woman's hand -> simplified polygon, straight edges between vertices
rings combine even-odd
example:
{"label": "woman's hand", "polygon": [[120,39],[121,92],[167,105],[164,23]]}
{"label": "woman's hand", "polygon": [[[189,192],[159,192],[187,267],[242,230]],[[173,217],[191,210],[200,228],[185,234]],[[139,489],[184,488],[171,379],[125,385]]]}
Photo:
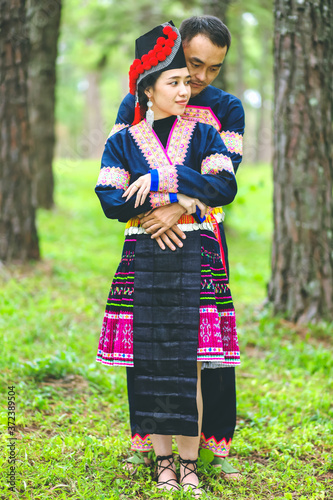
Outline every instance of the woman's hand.
{"label": "woman's hand", "polygon": [[207,206],[199,200],[196,198],[191,198],[183,194],[179,193],[177,193],[177,195],[178,203],[185,208],[186,212],[185,211],[186,215],[190,215],[196,212],[196,208],[197,206],[200,210],[202,219],[204,217],[207,211]]}
{"label": "woman's hand", "polygon": [[129,186],[122,196],[122,197],[126,197],[126,202],[137,192],[136,200],[135,203],[134,208],[136,208],[144,203],[148,194],[150,191],[151,181],[151,177],[150,173],[144,175],[139,177],[134,183]]}

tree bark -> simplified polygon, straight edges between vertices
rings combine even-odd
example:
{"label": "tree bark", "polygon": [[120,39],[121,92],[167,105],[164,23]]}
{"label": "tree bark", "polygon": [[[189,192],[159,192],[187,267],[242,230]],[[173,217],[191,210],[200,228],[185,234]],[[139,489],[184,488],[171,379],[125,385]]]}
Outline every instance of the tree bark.
{"label": "tree bark", "polygon": [[274,50],[275,54],[274,171],[274,231],[272,255],[272,274],[268,292],[276,313],[283,313],[291,320],[301,322],[315,321],[324,318],[332,320],[333,312],[333,256],[332,245],[333,223],[332,185],[333,173],[331,148],[332,142],[332,69],[331,52],[332,0],[275,0],[275,33]]}
{"label": "tree bark", "polygon": [[30,54],[28,85],[28,96],[31,131],[33,165],[35,180],[35,195],[37,199],[37,206],[49,209],[53,206],[54,202],[53,196],[54,184],[52,165],[55,141],[54,117],[55,105],[56,64],[61,8],[61,0],[27,0],[28,11],[27,9],[30,43],[31,47]]}
{"label": "tree bark", "polygon": [[27,98],[27,70],[29,54],[29,41],[26,30],[26,0],[0,0],[0,131],[1,137],[0,168],[0,260],[6,261],[17,260],[22,261],[39,258],[39,250],[37,233],[35,223],[35,208],[32,201],[32,185],[33,181],[29,129]]}

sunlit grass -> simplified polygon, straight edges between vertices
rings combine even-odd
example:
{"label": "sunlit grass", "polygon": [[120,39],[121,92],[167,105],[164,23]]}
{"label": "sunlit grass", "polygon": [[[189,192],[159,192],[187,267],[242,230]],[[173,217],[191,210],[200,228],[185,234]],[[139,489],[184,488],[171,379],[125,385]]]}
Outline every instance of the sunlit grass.
{"label": "sunlit grass", "polygon": [[[0,327],[3,335],[0,378],[4,402],[1,415],[2,434],[1,438],[0,473],[3,489],[0,499],[132,499],[169,498],[152,489],[154,472],[140,465],[134,477],[124,470],[123,462],[130,454],[125,369],[109,368],[95,363],[96,348],[108,289],[120,257],[123,239],[123,225],[105,218],[93,190],[99,168],[99,161],[62,161],[56,163],[56,208],[51,212],[39,211],[38,224],[43,260],[30,266],[0,267]],[[237,175],[239,190],[235,202],[226,209],[226,231],[229,249],[231,284],[238,320],[242,365],[237,369],[238,391],[238,424],[229,460],[244,473],[244,480],[236,484],[225,483],[210,465],[201,464],[201,477],[210,498],[249,500],[279,499],[316,500],[332,498],[333,366],[331,353],[332,325],[297,327],[280,318],[271,318],[269,308],[262,307],[270,272],[271,206],[272,181],[270,167],[242,165]],[[7,453],[7,386],[16,385],[17,463],[16,493],[11,493],[6,487]],[[179,493],[172,498],[190,498],[190,494]]]}

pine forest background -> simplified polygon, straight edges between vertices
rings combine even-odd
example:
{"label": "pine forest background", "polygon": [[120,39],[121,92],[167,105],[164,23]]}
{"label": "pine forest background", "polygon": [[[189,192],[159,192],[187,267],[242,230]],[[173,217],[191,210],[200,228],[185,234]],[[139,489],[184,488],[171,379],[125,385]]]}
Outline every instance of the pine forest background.
{"label": "pine forest background", "polygon": [[[172,496],[154,489],[155,470],[136,463],[133,474],[126,469],[126,460],[130,457],[129,420],[125,370],[94,362],[109,285],[119,262],[123,241],[123,225],[105,217],[94,191],[106,138],[114,123],[119,105],[128,90],[128,70],[134,56],[134,39],[156,25],[172,19],[177,27],[186,16],[216,14],[229,26],[233,40],[216,85],[240,98],[245,108],[246,124],[243,161],[237,173],[238,192],[235,201],[226,208],[225,227],[229,251],[230,283],[236,311],[242,361],[237,370],[237,426],[228,461],[242,473],[241,481],[227,483],[211,465],[209,453],[199,456],[199,474],[208,498],[247,500],[331,500],[333,496],[333,311],[332,94],[332,0],[125,0],[0,0],[0,383],[2,399],[0,413],[0,500],[45,499],[105,500],[191,498],[190,492]],[[10,491],[8,451],[12,431],[16,441],[15,487]],[[10,387],[15,391],[15,431],[10,430],[8,415],[14,404],[8,400]]]}

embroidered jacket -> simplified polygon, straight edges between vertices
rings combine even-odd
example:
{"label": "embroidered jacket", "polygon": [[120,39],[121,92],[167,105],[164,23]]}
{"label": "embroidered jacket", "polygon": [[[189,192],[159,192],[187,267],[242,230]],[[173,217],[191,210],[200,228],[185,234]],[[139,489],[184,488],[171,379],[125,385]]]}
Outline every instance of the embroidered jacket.
{"label": "embroidered jacket", "polygon": [[[244,110],[241,101],[236,97],[210,85],[196,96],[190,99],[183,118],[209,124],[213,126],[220,134],[227,148],[230,157],[233,163],[235,174],[237,171],[238,167],[242,160],[242,146],[244,130]],[[116,120],[116,123],[111,132],[113,133],[132,123],[134,116],[135,97],[129,93],[123,100],[120,106]]]}
{"label": "embroidered jacket", "polygon": [[[236,195],[237,189],[233,166],[224,143],[214,127],[193,121],[175,119],[165,150],[154,132],[144,120],[132,127],[126,127],[110,136],[106,143],[102,159],[100,172],[95,190],[99,198],[106,216],[125,222],[139,214],[177,201],[177,193],[197,198],[210,207],[217,207],[231,203]],[[140,177],[152,171],[152,181],[151,190],[143,205],[134,208],[136,194],[126,202],[122,196],[127,187]]]}

